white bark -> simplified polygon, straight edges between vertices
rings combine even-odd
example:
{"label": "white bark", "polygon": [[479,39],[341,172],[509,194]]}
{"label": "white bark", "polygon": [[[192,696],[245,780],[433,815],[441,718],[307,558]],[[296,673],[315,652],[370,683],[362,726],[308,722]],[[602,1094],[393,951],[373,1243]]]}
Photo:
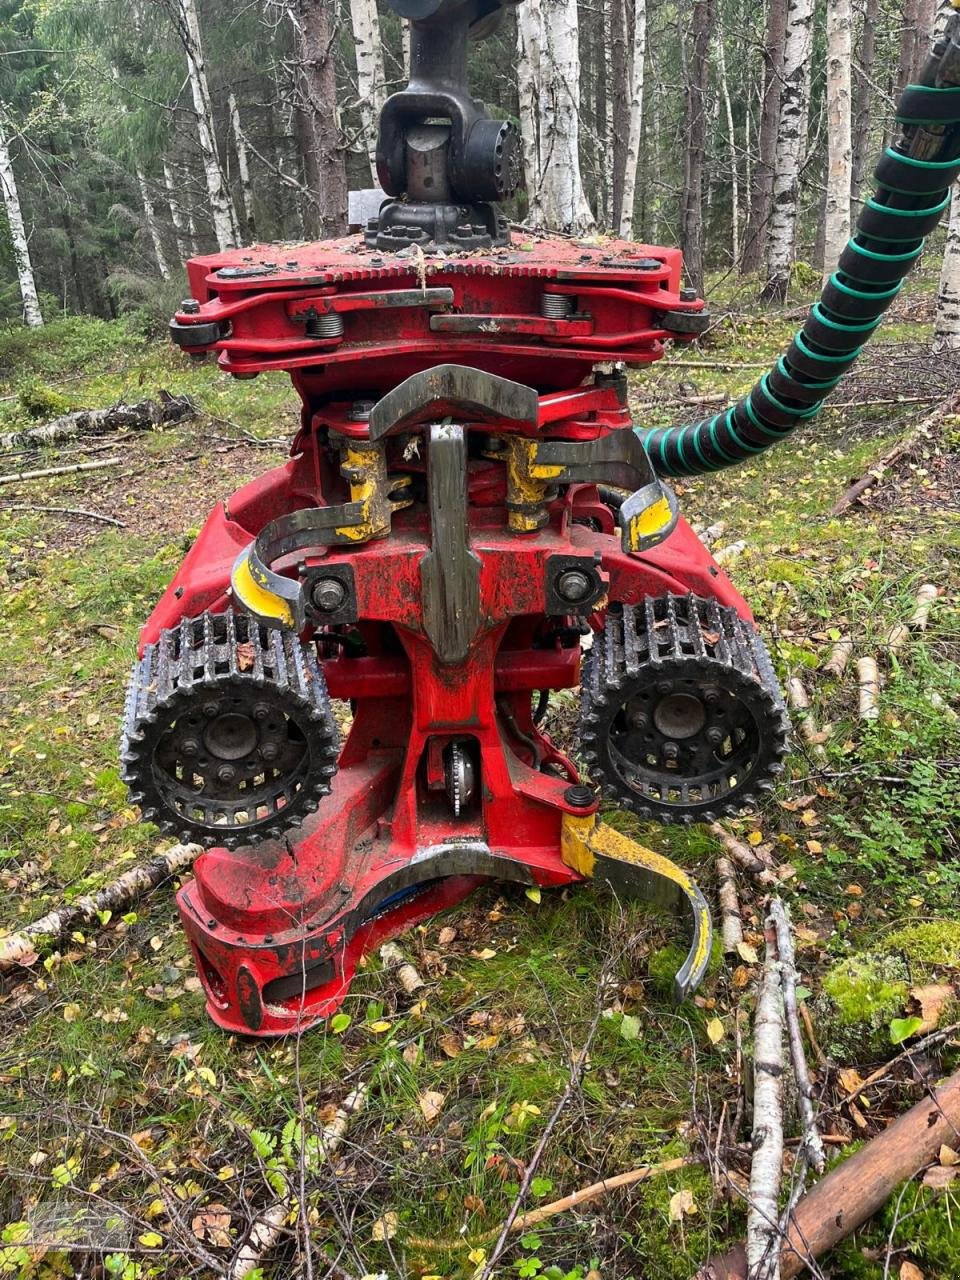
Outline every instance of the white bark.
{"label": "white bark", "polygon": [[784,48],[783,75],[768,243],[767,264],[768,293],[781,298],[785,296],[794,255],[799,197],[799,173],[807,136],[814,7],[813,0],[789,0]]}
{"label": "white bark", "polygon": [[723,101],[727,133],[728,157],[731,185],[731,239],[732,265],[736,268],[740,255],[740,234],[739,183],[738,160],[731,99],[729,89],[723,33],[722,29],[717,36],[717,56],[721,94]]}
{"label": "white bark", "polygon": [[16,182],[5,130],[0,125],[0,182],[10,233],[22,300],[24,321],[27,326],[38,327],[44,324],[39,302]]}
{"label": "white bark", "polygon": [[870,656],[858,659],[857,664],[859,695],[859,715],[862,720],[876,720],[879,716],[878,698],[880,687],[880,679],[876,660]]}
{"label": "white bark", "polygon": [[228,106],[237,157],[247,238],[252,241],[255,237],[255,225],[247,143],[242,129],[239,109],[235,95],[231,90],[228,96]]}
{"label": "white bark", "polygon": [[763,976],[754,1024],[754,1087],[751,1167],[748,1200],[746,1244],[747,1275],[753,1280],[780,1280],[779,1191],[781,1182],[783,1151],[782,1081],[783,1065],[783,1015],[781,1003],[781,974],[775,946],[768,942]]}
{"label": "white bark", "polygon": [[220,250],[236,247],[239,241],[236,213],[231,196],[225,182],[216,141],[212,103],[205,69],[197,10],[195,0],[178,0],[182,28],[181,35],[186,54],[190,85],[197,122],[198,135],[215,235]]}
{"label": "white bark", "polygon": [[743,941],[742,921],[738,899],[734,866],[730,859],[721,856],[716,860],[719,880],[719,897],[722,913],[722,938],[724,953],[729,954],[736,954],[739,946]]}
{"label": "white bark", "polygon": [[376,0],[349,0],[356,58],[359,103],[366,147],[368,153],[373,183],[377,184],[376,147],[379,117],[385,98],[385,76],[378,14]]}
{"label": "white bark", "polygon": [[173,172],[169,162],[165,159],[163,163],[163,173],[168,203],[174,228],[177,252],[182,264],[194,255],[195,249],[188,236],[188,229],[178,197]]}
{"label": "white bark", "polygon": [[541,48],[542,25],[541,0],[525,0],[517,9],[517,61],[519,113],[523,155],[525,183],[528,200],[528,221],[535,227],[543,222],[540,200],[541,177],[539,132],[540,118]]}
{"label": "white bark", "polygon": [[939,283],[934,331],[933,348],[935,352],[960,349],[960,187],[955,186],[952,199],[947,242]]}
{"label": "white bark", "polygon": [[[580,109],[578,15],[576,0],[541,0],[537,3],[526,3],[518,7],[518,56],[522,126],[525,148],[531,138],[535,144],[533,161],[525,157],[528,178],[532,169],[537,179],[530,191],[530,222],[578,235],[593,230],[595,222],[583,189],[579,161],[579,113]],[[539,114],[531,111],[532,86],[539,86]]]}
{"label": "white bark", "polygon": [[632,75],[630,87],[629,114],[629,127],[627,143],[622,206],[619,231],[621,238],[629,240],[633,238],[633,219],[638,166],[643,124],[642,116],[647,26],[646,0],[634,0],[634,20],[632,36]]}
{"label": "white bark", "polygon": [[170,278],[170,273],[163,250],[162,241],[153,203],[143,170],[137,164],[135,172],[144,210],[145,220],[152,244],[159,273],[161,278],[166,281]]}
{"label": "white bark", "polygon": [[852,0],[827,0],[827,185],[825,209],[824,256],[825,278],[833,272],[850,235],[850,211],[852,180],[852,100],[851,77],[852,41]]}

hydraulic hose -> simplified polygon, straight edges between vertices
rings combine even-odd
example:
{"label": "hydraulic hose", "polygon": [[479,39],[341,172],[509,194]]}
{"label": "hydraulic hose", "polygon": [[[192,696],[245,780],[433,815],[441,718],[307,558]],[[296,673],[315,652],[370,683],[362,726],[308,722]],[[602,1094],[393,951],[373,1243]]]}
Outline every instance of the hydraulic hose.
{"label": "hydraulic hose", "polygon": [[636,428],[659,475],[679,477],[715,471],[742,461],[785,439],[799,424],[817,416],[827,396],[850,369],[924,248],[924,237],[936,227],[950,203],[950,189],[960,173],[960,12],[952,14],[915,84],[905,88],[895,113],[900,132],[895,145],[886,148],[873,173],[878,188],[863,206],[855,230],[816,303],[786,352],[746,395],[725,411],[696,423],[656,429]]}

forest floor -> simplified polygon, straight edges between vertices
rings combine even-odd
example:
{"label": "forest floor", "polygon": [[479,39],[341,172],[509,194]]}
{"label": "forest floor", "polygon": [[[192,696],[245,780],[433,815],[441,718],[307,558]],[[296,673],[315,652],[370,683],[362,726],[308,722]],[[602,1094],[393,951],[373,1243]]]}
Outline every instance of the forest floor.
{"label": "forest floor", "polygon": [[[401,940],[427,985],[410,1000],[372,957],[360,972],[337,1024],[280,1044],[227,1037],[208,1021],[169,885],[3,982],[0,999],[0,1276],[159,1276],[222,1275],[251,1222],[306,1165],[313,1264],[304,1264],[294,1224],[261,1275],[470,1277],[484,1264],[575,1055],[590,1047],[583,1083],[563,1110],[533,1181],[528,1209],[637,1165],[690,1154],[701,1162],[549,1220],[510,1244],[502,1273],[553,1280],[686,1280],[713,1250],[744,1235],[743,1178],[750,1162],[741,1100],[763,909],[755,890],[740,882],[748,944],[732,965],[716,958],[697,998],[677,1010],[668,998],[676,942],[669,921],[638,908],[622,910],[589,889],[538,894],[492,886]],[[719,546],[746,541],[730,571],[752,605],[782,678],[800,675],[827,736],[825,763],[796,742],[784,782],[764,812],[735,824],[742,838],[776,856],[796,925],[804,994],[824,1057],[815,1067],[822,1122],[837,1159],[881,1128],[960,1058],[956,1036],[915,1053],[894,1045],[889,1023],[911,1012],[911,990],[930,981],[960,984],[960,419],[947,418],[843,517],[827,514],[846,487],[960,383],[960,356],[930,356],[930,289],[913,287],[823,419],[771,454],[725,473],[676,485],[685,515],[702,526],[725,523]],[[10,930],[107,881],[163,844],[127,803],[116,765],[119,716],[138,629],[217,499],[283,457],[298,411],[283,377],[235,383],[123,325],[64,319],[37,333],[0,334],[0,432],[62,410],[187,390],[205,413],[178,428],[3,457],[2,471],[121,455],[120,467],[0,489],[0,889],[0,925]],[[719,323],[706,341],[633,378],[637,420],[653,424],[716,410],[689,401],[744,391],[783,347],[803,313],[764,313],[731,295],[713,303]],[[937,1191],[918,1180],[822,1264],[834,1280],[947,1279],[960,1275],[960,1178]],[[608,819],[690,868],[715,902],[717,845],[705,829],[662,829],[613,813]],[[819,669],[839,633],[879,659],[884,678],[877,721],[858,721],[855,664],[833,681]],[[334,1161],[319,1160],[315,1135],[361,1081],[371,1093]],[[940,587],[928,629],[890,653],[884,636],[910,615],[921,582]],[[551,730],[569,742],[575,707],[571,696],[551,704]],[[81,507],[123,521],[123,529],[38,510],[50,506]],[[891,1067],[861,1094],[857,1082],[888,1060]]]}

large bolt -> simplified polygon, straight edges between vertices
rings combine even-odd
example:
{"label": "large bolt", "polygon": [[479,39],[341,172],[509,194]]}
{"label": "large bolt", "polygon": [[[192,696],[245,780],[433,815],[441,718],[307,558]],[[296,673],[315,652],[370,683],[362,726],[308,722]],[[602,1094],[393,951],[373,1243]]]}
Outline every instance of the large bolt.
{"label": "large bolt", "polygon": [[723,742],[725,735],[724,730],[717,726],[711,726],[706,733],[706,739],[711,746],[716,746]]}
{"label": "large bolt", "polygon": [[217,774],[217,778],[222,783],[229,783],[235,780],[236,774],[236,770],[232,765],[224,764],[219,767]]}
{"label": "large bolt", "polygon": [[182,314],[188,314],[192,315],[199,314],[201,307],[200,301],[192,297],[182,301],[180,305],[180,310]]}
{"label": "large bolt", "polygon": [[252,709],[252,716],[257,721],[264,721],[271,715],[271,707],[266,702],[257,702]]}
{"label": "large bolt", "polygon": [[556,581],[556,591],[560,598],[569,603],[580,603],[588,599],[594,591],[594,581],[588,573],[577,569],[569,569],[560,573]]}
{"label": "large bolt", "polygon": [[679,294],[680,301],[687,302],[696,301],[698,296],[696,289],[691,287],[685,287],[680,289]]}
{"label": "large bolt", "polygon": [[364,422],[369,420],[375,401],[371,399],[357,399],[352,405],[348,415],[349,420],[355,422]]}
{"label": "large bolt", "polygon": [[186,756],[194,756],[199,753],[200,745],[199,741],[195,738],[185,738],[181,744],[181,753]]}
{"label": "large bolt", "polygon": [[663,746],[662,751],[663,759],[668,762],[676,762],[679,757],[679,748],[677,744],[673,742],[666,742]]}
{"label": "large bolt", "polygon": [[279,746],[274,742],[268,741],[261,746],[260,753],[263,760],[269,762],[275,760],[279,754]]}
{"label": "large bolt", "polygon": [[340,580],[333,578],[319,578],[313,586],[311,592],[311,600],[315,608],[326,613],[334,612],[343,606],[347,598],[347,591],[345,586]]}
{"label": "large bolt", "polygon": [[210,700],[203,703],[202,708],[202,712],[205,717],[212,718],[216,717],[220,711],[220,706],[219,702]]}

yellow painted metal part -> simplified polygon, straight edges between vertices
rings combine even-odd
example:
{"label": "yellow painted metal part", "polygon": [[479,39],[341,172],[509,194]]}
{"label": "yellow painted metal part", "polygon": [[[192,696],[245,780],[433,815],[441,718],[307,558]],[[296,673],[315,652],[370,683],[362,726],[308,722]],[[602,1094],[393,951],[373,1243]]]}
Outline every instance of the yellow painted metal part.
{"label": "yellow painted metal part", "polygon": [[518,436],[504,437],[506,447],[508,526],[512,532],[534,532],[542,526],[544,521],[543,512],[536,510],[544,503],[548,486],[563,474],[563,467],[558,465],[544,465],[537,462],[538,441]]}
{"label": "yellow painted metal part", "polygon": [[350,501],[361,504],[363,514],[361,522],[336,528],[335,534],[346,541],[360,543],[387,536],[390,531],[391,507],[388,496],[388,483],[385,447],[381,445],[365,446],[347,443],[341,456],[341,472],[350,485]]}
{"label": "yellow painted metal part", "polygon": [[[636,882],[638,897],[652,897],[647,888],[651,883],[660,885],[667,892],[656,897],[672,897],[676,905],[685,902],[692,913],[693,933],[692,945],[677,981],[678,994],[682,997],[700,981],[708,963],[712,939],[712,926],[708,908],[697,885],[684,871],[667,858],[641,845],[597,819],[596,815],[581,816],[564,814],[561,832],[561,856],[564,863],[585,877],[606,880],[616,889],[621,880],[625,888],[629,886],[631,870],[639,873]],[[618,870],[623,874],[610,874]]]}
{"label": "yellow painted metal part", "polygon": [[628,535],[632,550],[637,550],[644,539],[648,539],[668,527],[673,519],[673,513],[668,500],[665,496],[656,500],[629,521]]}
{"label": "yellow painted metal part", "polygon": [[253,615],[268,619],[274,619],[283,626],[290,627],[294,626],[294,618],[288,603],[269,590],[258,580],[256,572],[250,564],[249,552],[237,561],[232,572],[231,583],[234,595],[238,602]]}

